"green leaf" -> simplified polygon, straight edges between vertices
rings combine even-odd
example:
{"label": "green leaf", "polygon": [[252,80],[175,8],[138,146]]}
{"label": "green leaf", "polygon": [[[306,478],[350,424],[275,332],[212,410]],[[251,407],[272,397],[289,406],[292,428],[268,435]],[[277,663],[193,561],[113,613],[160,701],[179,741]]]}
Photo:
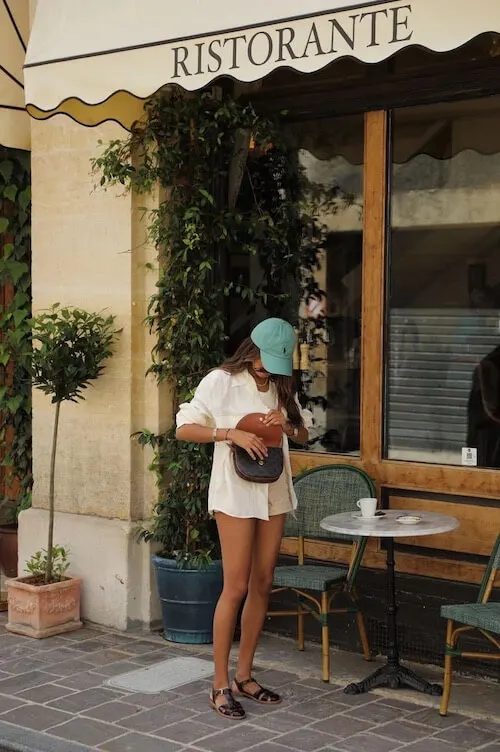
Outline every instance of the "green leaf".
{"label": "green leaf", "polygon": [[[15,308],[21,308],[27,305],[30,299],[26,293],[21,291],[17,291],[12,301]],[[26,310],[29,310],[28,306]]]}
{"label": "green leaf", "polygon": [[214,197],[205,189],[200,187],[199,192],[211,205],[214,205],[215,203]]}
{"label": "green leaf", "polygon": [[5,233],[9,227],[9,219],[6,217],[0,217],[0,234]]}
{"label": "green leaf", "polygon": [[31,188],[29,184],[19,193],[18,200],[19,205],[24,212],[29,205],[31,200]]}
{"label": "green leaf", "polygon": [[19,408],[23,402],[25,396],[21,395],[16,395],[18,396],[13,396],[6,400],[6,404],[7,408],[11,413],[16,413]]}
{"label": "green leaf", "polygon": [[8,271],[13,283],[16,284],[20,280],[23,275],[27,273],[27,265],[24,263],[18,261],[10,260],[8,266]]}
{"label": "green leaf", "polygon": [[14,323],[16,328],[20,326],[21,322],[28,317],[29,313],[27,310],[21,310],[15,310],[13,313],[13,317]]}
{"label": "green leaf", "polygon": [[11,256],[15,249],[14,245],[11,243],[6,243],[3,247],[3,257],[2,261],[4,264],[6,260]]}
{"label": "green leaf", "polygon": [[4,197],[8,199],[13,202],[16,198],[18,190],[17,186],[10,184],[4,188],[3,193]]}

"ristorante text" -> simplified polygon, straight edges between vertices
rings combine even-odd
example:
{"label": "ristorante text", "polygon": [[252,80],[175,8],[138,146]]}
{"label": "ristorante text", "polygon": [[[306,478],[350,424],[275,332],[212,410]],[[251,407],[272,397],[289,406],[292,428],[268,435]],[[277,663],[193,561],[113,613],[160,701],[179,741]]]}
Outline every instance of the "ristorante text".
{"label": "ristorante text", "polygon": [[254,66],[258,68],[270,63],[283,64],[301,59],[322,56],[356,55],[361,49],[409,42],[414,34],[411,25],[412,4],[399,5],[395,6],[363,10],[356,13],[348,12],[320,16],[312,20],[299,19],[292,24],[225,35],[172,47],[173,61],[173,79],[210,74],[229,73],[243,67]]}

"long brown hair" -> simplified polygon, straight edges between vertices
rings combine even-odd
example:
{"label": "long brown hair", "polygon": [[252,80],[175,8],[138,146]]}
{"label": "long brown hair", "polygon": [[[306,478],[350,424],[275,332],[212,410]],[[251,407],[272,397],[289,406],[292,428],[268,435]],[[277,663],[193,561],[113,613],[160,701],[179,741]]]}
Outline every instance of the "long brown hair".
{"label": "long brown hair", "polygon": [[[289,420],[291,424],[297,427],[301,427],[303,422],[295,397],[295,391],[292,377],[270,374],[270,380],[272,380],[276,387],[278,397],[279,405],[285,408]],[[234,354],[223,362],[220,368],[229,374],[239,374],[246,370],[250,371],[254,362],[261,357],[260,350],[253,342],[249,336],[239,346]]]}

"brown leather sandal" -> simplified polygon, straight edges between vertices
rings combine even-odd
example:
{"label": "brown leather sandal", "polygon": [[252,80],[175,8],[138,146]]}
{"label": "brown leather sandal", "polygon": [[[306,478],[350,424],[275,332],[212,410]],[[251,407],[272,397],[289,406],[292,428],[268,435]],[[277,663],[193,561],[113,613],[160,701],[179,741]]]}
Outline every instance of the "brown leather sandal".
{"label": "brown leather sandal", "polygon": [[[228,687],[220,689],[212,688],[209,699],[209,704],[211,708],[223,717],[233,720],[243,720],[246,716],[245,711],[241,704],[236,700],[234,698],[232,690]],[[220,696],[224,696],[227,702],[218,705],[215,700]]]}
{"label": "brown leather sandal", "polygon": [[[248,679],[241,681],[234,679],[233,682],[238,694],[263,704],[278,704],[282,702],[282,698],[274,692],[261,686],[253,677],[248,678]],[[258,688],[254,693],[245,690],[245,686],[255,682]]]}

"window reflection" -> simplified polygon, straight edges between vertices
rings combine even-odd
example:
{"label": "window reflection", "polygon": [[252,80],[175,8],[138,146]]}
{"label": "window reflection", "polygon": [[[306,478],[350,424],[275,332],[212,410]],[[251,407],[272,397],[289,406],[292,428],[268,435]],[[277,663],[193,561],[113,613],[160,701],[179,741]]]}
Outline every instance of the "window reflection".
{"label": "window reflection", "polygon": [[[361,279],[362,243],[360,192],[361,194],[361,168],[349,166],[351,174],[359,169],[357,193],[338,195],[335,209],[330,208],[329,213],[320,217],[325,222],[323,229],[320,287],[326,292],[320,301],[303,301],[300,309],[301,321],[300,339],[302,343],[310,343],[308,363],[300,372],[301,393],[305,404],[312,410],[315,421],[315,430],[309,446],[316,451],[359,453],[360,395]],[[311,154],[302,153],[301,158],[307,166],[307,173],[314,181],[318,164]],[[334,174],[340,174],[347,166],[341,158],[328,163]]]}
{"label": "window reflection", "polygon": [[500,98],[492,97],[480,100],[406,109],[395,113],[393,127],[393,150],[387,332],[386,419],[386,457],[424,462],[500,467]]}
{"label": "window reflection", "polygon": [[[361,264],[362,260],[363,162],[364,118],[360,116],[302,122],[288,126],[287,135],[293,154],[300,167],[301,182],[300,201],[305,230],[302,242],[311,246],[318,255],[318,267],[313,281],[317,288],[316,295],[310,296],[310,289],[300,289],[292,282],[294,305],[288,316],[297,328],[299,344],[294,361],[295,374],[301,403],[313,412],[314,425],[307,448],[311,451],[351,453],[359,454],[360,406]],[[235,252],[229,262],[231,280],[240,279],[254,289],[260,284],[263,274],[263,259],[258,256]],[[248,317],[248,309],[241,300],[232,300],[229,313],[231,344],[246,336],[253,323],[267,314],[262,306],[254,307]]]}

